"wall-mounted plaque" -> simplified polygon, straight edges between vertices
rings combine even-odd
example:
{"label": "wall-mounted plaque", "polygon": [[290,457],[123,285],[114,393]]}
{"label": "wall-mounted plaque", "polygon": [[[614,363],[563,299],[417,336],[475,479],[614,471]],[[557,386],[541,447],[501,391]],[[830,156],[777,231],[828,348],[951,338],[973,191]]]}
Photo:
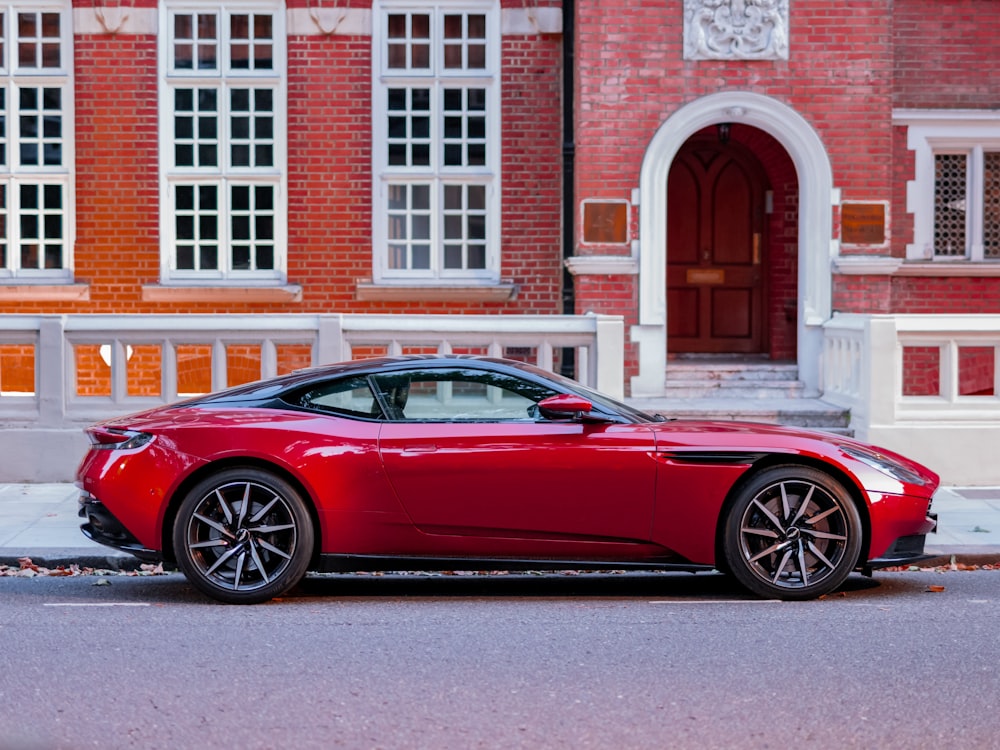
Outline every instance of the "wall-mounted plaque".
{"label": "wall-mounted plaque", "polygon": [[854,244],[881,245],[885,243],[885,205],[874,203],[844,203],[841,207],[841,240],[843,244]]}
{"label": "wall-mounted plaque", "polygon": [[628,244],[628,203],[621,201],[585,201],[583,205],[583,242],[597,244]]}
{"label": "wall-mounted plaque", "polygon": [[689,268],[686,272],[686,280],[688,284],[723,284],[725,281],[725,269],[715,268]]}

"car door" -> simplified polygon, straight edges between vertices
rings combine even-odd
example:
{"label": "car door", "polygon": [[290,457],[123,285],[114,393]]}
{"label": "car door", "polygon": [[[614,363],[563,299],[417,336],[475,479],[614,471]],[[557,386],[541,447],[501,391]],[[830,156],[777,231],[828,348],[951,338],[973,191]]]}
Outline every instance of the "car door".
{"label": "car door", "polygon": [[[380,454],[391,483],[414,524],[426,533],[468,536],[570,541],[629,541],[650,539],[656,467],[653,432],[644,425],[541,419],[534,404],[556,392],[507,374],[456,367],[394,374],[378,383],[382,392],[396,401],[396,418],[383,424],[379,438]],[[408,396],[400,398],[401,382],[407,383]]]}

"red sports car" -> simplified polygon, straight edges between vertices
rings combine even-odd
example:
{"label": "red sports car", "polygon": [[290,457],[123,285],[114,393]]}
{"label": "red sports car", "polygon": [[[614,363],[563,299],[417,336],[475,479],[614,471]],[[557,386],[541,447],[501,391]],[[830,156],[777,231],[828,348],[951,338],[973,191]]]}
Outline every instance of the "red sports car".
{"label": "red sports car", "polygon": [[806,600],[832,591],[851,573],[922,559],[925,535],[936,528],[929,504],[940,480],[934,472],[901,456],[837,435],[749,423],[671,420],[647,414],[559,376],[519,362],[467,356],[411,356],[358,361],[314,368],[104,422],[86,429],[92,446],[78,469],[84,533],[90,538],[148,560],[174,561],[193,584],[208,596],[230,603],[259,603],[288,591],[309,571],[437,569],[656,569],[724,571],[759,597]]}

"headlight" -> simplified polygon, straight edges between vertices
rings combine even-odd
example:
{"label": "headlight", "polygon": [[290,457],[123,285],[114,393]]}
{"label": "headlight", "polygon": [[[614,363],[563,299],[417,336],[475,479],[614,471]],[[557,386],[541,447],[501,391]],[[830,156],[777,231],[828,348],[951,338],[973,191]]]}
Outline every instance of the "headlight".
{"label": "headlight", "polygon": [[138,448],[148,443],[153,439],[153,435],[144,432],[119,428],[103,427],[98,426],[85,429],[93,450],[125,450]]}
{"label": "headlight", "polygon": [[927,480],[919,474],[874,450],[868,450],[855,446],[841,445],[840,448],[842,452],[893,478],[903,482],[920,485],[927,485]]}

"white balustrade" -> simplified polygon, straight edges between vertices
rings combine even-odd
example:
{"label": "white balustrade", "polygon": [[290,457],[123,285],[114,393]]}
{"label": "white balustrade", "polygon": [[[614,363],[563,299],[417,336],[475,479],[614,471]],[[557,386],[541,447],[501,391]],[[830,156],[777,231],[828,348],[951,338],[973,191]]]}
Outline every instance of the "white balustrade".
{"label": "white balustrade", "polygon": [[[550,371],[559,364],[560,350],[573,349],[576,380],[616,397],[624,397],[624,323],[618,316],[304,314],[298,315],[101,315],[3,316],[0,322],[0,455],[7,456],[0,466],[0,481],[54,481],[67,478],[65,469],[52,478],[40,478],[45,466],[25,470],[25,464],[47,464],[44,447],[85,445],[80,428],[87,423],[170,402],[186,395],[179,386],[178,354],[196,347],[210,356],[210,384],[213,391],[226,387],[230,379],[226,368],[230,347],[251,347],[259,360],[261,379],[277,374],[282,347],[294,347],[307,352],[305,364],[317,365],[350,359],[354,353],[395,355],[415,351],[444,354],[467,351],[501,357],[511,352]],[[132,352],[154,352],[159,367],[153,396],[130,392],[129,362]],[[78,380],[78,353],[103,358],[108,379],[102,395],[92,395]],[[33,389],[23,388],[24,376],[9,370],[26,367],[25,360],[33,363]],[[6,383],[21,383],[22,387],[5,387]]]}
{"label": "white balustrade", "polygon": [[[824,399],[851,410],[851,426],[857,437],[920,459],[953,483],[1000,484],[1000,468],[993,455],[1000,440],[1000,315],[872,315],[838,314],[825,324],[822,372]],[[965,370],[976,364],[978,373]]]}

